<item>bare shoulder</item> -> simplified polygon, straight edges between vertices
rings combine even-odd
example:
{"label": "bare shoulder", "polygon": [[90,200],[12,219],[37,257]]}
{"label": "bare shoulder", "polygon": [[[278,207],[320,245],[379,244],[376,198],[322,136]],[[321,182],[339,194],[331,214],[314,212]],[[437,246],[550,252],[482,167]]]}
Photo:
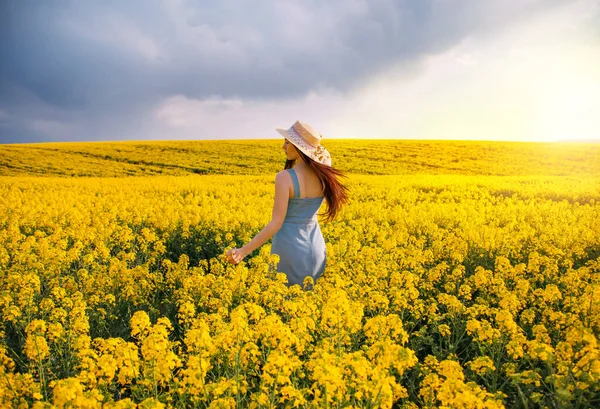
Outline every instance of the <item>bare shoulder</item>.
{"label": "bare shoulder", "polygon": [[282,170],[277,173],[275,179],[276,183],[282,183],[287,184],[287,182],[291,181],[291,176],[290,176],[288,171],[286,170]]}
{"label": "bare shoulder", "polygon": [[276,173],[275,178],[275,185],[277,185],[288,186],[292,184],[292,178],[287,170],[283,170]]}

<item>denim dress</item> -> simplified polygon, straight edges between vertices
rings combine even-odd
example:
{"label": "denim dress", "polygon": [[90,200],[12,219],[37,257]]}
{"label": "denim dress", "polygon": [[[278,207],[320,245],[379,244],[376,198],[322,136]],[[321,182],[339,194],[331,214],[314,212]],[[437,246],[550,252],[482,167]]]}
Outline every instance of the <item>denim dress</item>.
{"label": "denim dress", "polygon": [[272,238],[271,254],[278,254],[281,258],[275,270],[285,273],[288,279],[288,286],[296,284],[302,285],[305,277],[312,276],[315,282],[323,274],[326,263],[326,246],[317,217],[317,213],[325,197],[311,198],[300,198],[300,187],[295,170],[292,168],[288,170],[292,178],[294,189],[294,198],[289,198],[287,212],[282,226]]}

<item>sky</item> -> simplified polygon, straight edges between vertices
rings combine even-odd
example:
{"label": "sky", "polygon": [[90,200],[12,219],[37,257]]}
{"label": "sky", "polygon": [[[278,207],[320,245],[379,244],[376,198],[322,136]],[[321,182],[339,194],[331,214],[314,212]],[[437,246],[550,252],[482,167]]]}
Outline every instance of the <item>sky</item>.
{"label": "sky", "polygon": [[324,147],[328,138],[425,139],[524,141],[571,141],[600,140],[600,0],[221,0],[217,1],[153,0],[110,0],[85,2],[74,0],[0,0],[0,143],[83,141],[245,139],[281,138],[274,128],[289,128],[297,119],[308,123],[322,134]]}

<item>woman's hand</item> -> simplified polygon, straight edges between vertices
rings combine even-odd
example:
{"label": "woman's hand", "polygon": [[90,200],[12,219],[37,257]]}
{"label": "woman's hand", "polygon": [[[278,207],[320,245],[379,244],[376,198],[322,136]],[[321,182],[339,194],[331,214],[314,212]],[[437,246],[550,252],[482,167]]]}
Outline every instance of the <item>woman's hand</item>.
{"label": "woman's hand", "polygon": [[229,250],[226,255],[227,257],[227,261],[231,263],[232,264],[238,264],[242,259],[246,257],[247,254],[245,252],[242,248],[238,249],[239,248],[235,248],[230,250]]}

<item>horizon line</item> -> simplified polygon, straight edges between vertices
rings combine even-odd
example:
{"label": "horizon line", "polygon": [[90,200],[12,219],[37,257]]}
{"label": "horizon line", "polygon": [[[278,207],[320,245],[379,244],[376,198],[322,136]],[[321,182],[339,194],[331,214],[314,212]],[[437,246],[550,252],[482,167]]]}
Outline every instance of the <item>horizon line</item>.
{"label": "horizon line", "polygon": [[[563,139],[546,141],[540,140],[526,140],[522,141],[516,140],[480,139],[431,139],[409,138],[357,138],[329,137],[324,142],[331,140],[356,141],[371,141],[375,142],[380,141],[417,142],[486,142],[509,143],[544,143],[548,144],[563,143],[584,143],[593,144],[600,143],[600,138],[584,139]],[[68,141],[49,141],[27,142],[6,142],[0,143],[0,145],[24,145],[47,144],[55,144],[100,143],[137,143],[194,142],[207,142],[224,141],[228,142],[259,141],[268,141],[284,138],[278,137],[268,137],[264,138],[214,138],[192,139],[156,139],[102,140]]]}

